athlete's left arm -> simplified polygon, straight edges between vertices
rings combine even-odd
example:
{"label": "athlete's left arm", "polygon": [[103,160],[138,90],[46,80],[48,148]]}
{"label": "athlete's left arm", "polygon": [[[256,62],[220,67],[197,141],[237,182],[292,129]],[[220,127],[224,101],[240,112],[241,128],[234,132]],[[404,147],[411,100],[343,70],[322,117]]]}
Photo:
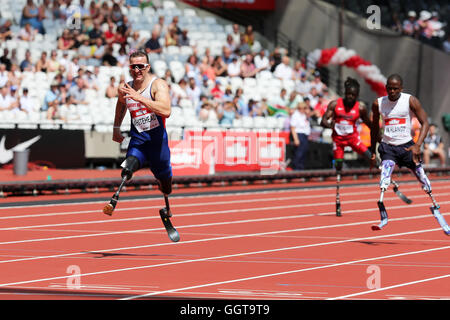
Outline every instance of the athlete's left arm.
{"label": "athlete's left arm", "polygon": [[367,110],[366,106],[364,102],[360,102],[359,104],[359,108],[360,118],[362,119],[363,123],[367,125],[367,127],[371,128],[372,123],[370,119],[369,114]]}
{"label": "athlete's left arm", "polygon": [[428,117],[426,112],[422,107],[420,101],[415,97],[411,95],[409,103],[410,108],[413,112],[421,124],[420,133],[416,143],[412,146],[405,150],[411,150],[413,154],[413,159],[417,164],[420,160],[420,148],[424,141],[428,133],[429,127]]}

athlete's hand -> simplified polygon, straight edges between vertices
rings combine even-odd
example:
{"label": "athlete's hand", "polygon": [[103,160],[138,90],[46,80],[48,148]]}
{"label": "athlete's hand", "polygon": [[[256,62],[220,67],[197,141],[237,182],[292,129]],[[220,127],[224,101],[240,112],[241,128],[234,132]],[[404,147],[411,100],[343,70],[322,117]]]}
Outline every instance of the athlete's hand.
{"label": "athlete's hand", "polygon": [[377,154],[373,153],[370,159],[370,171],[375,165],[376,167],[376,155]]}
{"label": "athlete's hand", "polygon": [[128,83],[125,83],[123,87],[119,89],[123,95],[124,100],[125,99],[129,98],[133,100],[138,101],[141,96],[138,92],[131,87]]}
{"label": "athlete's hand", "polygon": [[412,153],[413,161],[417,164],[419,164],[421,160],[421,155],[420,146],[416,144],[415,144],[410,147],[404,149],[407,151],[411,151]]}
{"label": "athlete's hand", "polygon": [[113,135],[112,140],[116,142],[120,143],[124,140],[124,136],[121,133],[121,132],[120,128],[113,128]]}

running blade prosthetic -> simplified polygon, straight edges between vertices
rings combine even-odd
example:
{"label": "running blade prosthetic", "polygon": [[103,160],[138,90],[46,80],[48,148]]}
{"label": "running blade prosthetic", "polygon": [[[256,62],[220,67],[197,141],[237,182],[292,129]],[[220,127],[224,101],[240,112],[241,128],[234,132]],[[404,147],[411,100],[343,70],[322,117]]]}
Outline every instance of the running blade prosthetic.
{"label": "running blade prosthetic", "polygon": [[167,208],[163,208],[159,211],[161,219],[169,237],[171,241],[176,242],[180,241],[180,236],[178,232],[173,226],[170,220],[171,215],[172,216],[170,212],[168,212]]}
{"label": "running blade prosthetic", "polygon": [[377,230],[381,230],[388,222],[388,216],[385,208],[383,202],[379,201],[376,203],[378,204],[381,220],[380,224],[378,225],[372,225],[371,229],[375,231]]}

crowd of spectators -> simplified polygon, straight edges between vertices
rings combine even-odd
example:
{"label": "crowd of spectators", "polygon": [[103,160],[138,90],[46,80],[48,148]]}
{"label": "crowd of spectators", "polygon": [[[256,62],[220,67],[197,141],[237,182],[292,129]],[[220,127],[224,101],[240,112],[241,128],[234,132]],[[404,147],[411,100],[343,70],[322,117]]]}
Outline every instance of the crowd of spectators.
{"label": "crowd of spectators", "polygon": [[[194,41],[190,41],[188,30],[180,27],[179,16],[170,17],[170,21],[160,14],[148,37],[143,39],[139,30],[135,30],[122,8],[140,4],[135,1],[127,1],[123,4],[91,1],[88,5],[82,0],[74,7],[69,0],[44,1],[37,7],[32,0],[27,0],[20,23],[20,32],[13,34],[11,20],[5,21],[0,28],[0,40],[16,39],[33,42],[39,34],[45,34],[45,20],[62,21],[67,25],[76,25],[75,29],[66,27],[57,38],[54,49],[41,52],[38,59],[34,59],[29,48],[26,52],[20,62],[14,49],[9,52],[6,47],[0,60],[0,84],[8,98],[1,99],[0,110],[23,110],[19,98],[29,89],[21,87],[20,74],[26,71],[56,74],[43,101],[34,101],[36,105],[25,107],[29,110],[45,111],[47,119],[65,119],[63,111],[73,105],[87,104],[85,89],[99,90],[98,77],[100,66],[116,66],[128,68],[128,53],[134,50],[143,50],[149,54],[162,54],[169,46],[191,47],[191,53],[183,63],[184,75],[180,78],[175,77],[169,67],[163,76],[170,85],[173,106],[183,107],[188,102],[201,122],[220,125],[233,125],[233,121],[242,117],[289,117],[299,102],[306,102],[316,118],[323,114],[323,106],[331,99],[327,89],[320,79],[320,75],[306,68],[304,60],[291,61],[284,49],[276,48],[271,52],[257,46],[255,34],[251,25],[242,28],[235,23],[226,37],[220,54],[212,54],[209,47],[200,52]],[[279,92],[255,98],[244,91],[243,82],[238,87],[230,85],[230,78],[255,79],[263,72],[270,73],[270,77],[280,80]],[[108,86],[101,94],[108,98],[117,98],[119,83],[125,81],[125,75],[118,79],[112,77]],[[73,50],[76,54],[69,58],[68,52]],[[289,80],[291,88],[282,87]],[[77,25],[72,19],[78,19]]]}
{"label": "crowd of spectators", "polygon": [[449,43],[450,33],[445,33],[446,23],[441,21],[438,12],[435,11],[431,12],[425,10],[421,10],[419,14],[419,17],[415,11],[409,11],[406,19],[402,22],[396,20],[393,28],[405,34],[437,48],[441,49],[450,54]]}

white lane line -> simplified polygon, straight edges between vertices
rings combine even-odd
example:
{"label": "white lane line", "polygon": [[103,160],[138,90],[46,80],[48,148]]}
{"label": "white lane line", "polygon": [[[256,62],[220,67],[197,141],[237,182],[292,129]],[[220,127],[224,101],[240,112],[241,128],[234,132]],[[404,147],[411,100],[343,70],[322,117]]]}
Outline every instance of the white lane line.
{"label": "white lane line", "polygon": [[447,275],[438,276],[419,280],[392,285],[391,286],[365,291],[355,293],[342,296],[331,298],[325,299],[328,300],[340,300],[372,293],[388,290],[411,285],[442,279],[450,277],[450,274],[445,274]]}
{"label": "white lane line", "polygon": [[[225,255],[205,258],[184,260],[153,265],[149,265],[123,268],[86,273],[79,275],[83,277],[104,274],[108,274],[127,271],[140,270],[159,267],[177,265],[189,263],[201,262],[229,258],[268,253],[285,251],[322,246],[341,244],[351,242],[384,238],[436,231],[442,229],[438,228],[429,229],[399,233],[387,235],[381,235],[369,237],[365,237],[305,245],[264,250]],[[169,293],[185,290],[211,286],[216,285],[270,277],[281,275],[335,267],[363,262],[422,253],[448,249],[450,246],[446,246],[416,251],[377,257],[332,264],[325,266],[321,266],[309,268],[269,274],[237,279],[194,286],[155,292],[143,295],[128,297],[124,299],[132,299],[154,295]],[[5,287],[45,281],[51,281],[59,279],[66,279],[74,275],[68,275],[62,276],[36,279],[13,282],[0,284],[0,287]]]}
{"label": "white lane line", "polygon": [[[300,204],[277,206],[251,208],[210,211],[195,213],[176,214],[175,217],[183,217],[222,214],[271,210],[279,210],[296,208],[313,207],[333,205],[336,203],[334,202],[321,202],[317,203],[304,203]],[[159,219],[159,217],[155,215],[142,217],[112,219],[88,221],[68,222],[64,223],[52,224],[36,225],[20,226],[0,228],[0,231],[23,230],[37,228],[42,228],[79,225],[98,224],[123,222],[155,219]],[[369,199],[363,199],[361,200],[352,200],[346,201],[346,205],[360,203],[367,203]],[[347,210],[346,213],[374,211],[373,207],[368,209],[354,210]],[[146,209],[150,207],[142,207],[138,208],[133,208],[121,209],[128,211]],[[409,207],[417,207],[426,206],[428,205],[423,203],[421,204],[413,204],[407,206]],[[405,208],[404,204],[403,206],[393,206],[389,207],[389,210],[400,208]],[[386,197],[385,200],[397,199],[397,197]],[[224,203],[218,202],[220,203],[210,203],[207,205],[219,205]],[[439,202],[442,205],[450,203],[450,201]],[[444,193],[437,195],[441,196],[450,195],[450,193]],[[271,199],[270,202],[272,202],[278,199]],[[224,202],[228,204],[232,202]],[[161,208],[159,206],[153,208]],[[179,205],[183,207],[186,205]],[[294,196],[293,199],[297,199]]]}
{"label": "white lane line", "polygon": [[[90,250],[97,252],[110,252],[145,248],[166,246],[171,245],[180,245],[205,242],[221,240],[225,240],[241,238],[283,234],[287,233],[325,229],[362,225],[372,223],[377,223],[378,219],[371,221],[365,221],[352,223],[331,225],[314,227],[300,228],[285,230],[281,230],[249,234],[230,235],[218,237],[183,241],[176,244],[171,242],[160,243],[147,245],[136,246],[107,249],[102,249]],[[85,252],[75,252],[73,253],[61,254],[28,258],[24,258],[0,261],[0,264],[15,262],[27,261],[45,259],[67,257],[85,254]],[[162,228],[156,228],[154,229],[148,229],[107,233],[106,235],[114,234],[131,233],[165,230]],[[397,221],[417,219],[426,218],[430,218],[430,215],[423,215],[421,216],[407,217],[390,219],[393,221]],[[41,239],[39,240],[57,240],[69,238],[82,238],[94,235],[82,235],[80,236],[61,237],[57,238]],[[249,221],[235,221],[231,222],[226,222],[216,223],[213,225],[227,225],[233,223],[245,223]],[[211,226],[211,224],[200,225],[184,226],[184,228],[193,227]],[[15,243],[31,242],[35,240],[25,240],[14,242]],[[335,211],[327,214],[331,215],[335,215]],[[443,230],[438,228],[432,230]],[[102,236],[106,234],[98,234]],[[448,215],[449,213],[444,214]]]}

